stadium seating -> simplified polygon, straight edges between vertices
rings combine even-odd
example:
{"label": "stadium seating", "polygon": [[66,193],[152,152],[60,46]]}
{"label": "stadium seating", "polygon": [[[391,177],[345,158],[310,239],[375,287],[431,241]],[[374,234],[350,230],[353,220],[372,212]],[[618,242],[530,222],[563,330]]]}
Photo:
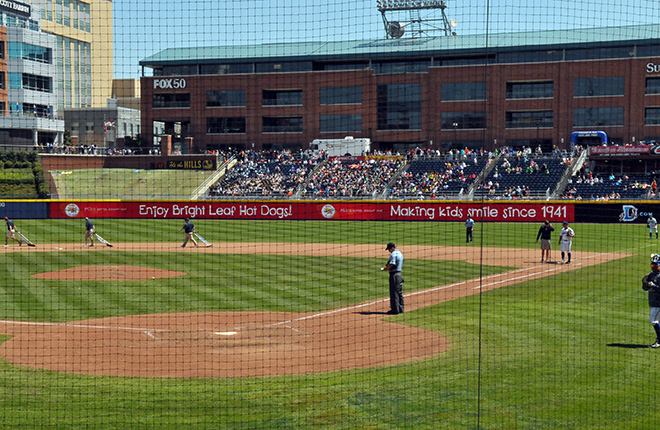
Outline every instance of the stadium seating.
{"label": "stadium seating", "polygon": [[623,199],[639,199],[645,197],[650,190],[650,185],[647,177],[643,175],[631,176],[611,176],[605,177],[597,175],[595,177],[583,178],[579,176],[573,176],[564,189],[563,198],[581,200],[600,200]]}
{"label": "stadium seating", "polygon": [[515,153],[503,156],[499,161],[496,167],[488,174],[475,193],[475,197],[480,197],[497,199],[524,198],[539,198],[554,190],[568,166],[564,157],[559,154],[537,155]]}
{"label": "stadium seating", "polygon": [[461,160],[421,159],[411,161],[406,171],[392,185],[388,193],[388,197],[395,198],[447,198],[456,197],[461,190],[466,190],[488,163],[488,156],[479,156],[471,159]]}

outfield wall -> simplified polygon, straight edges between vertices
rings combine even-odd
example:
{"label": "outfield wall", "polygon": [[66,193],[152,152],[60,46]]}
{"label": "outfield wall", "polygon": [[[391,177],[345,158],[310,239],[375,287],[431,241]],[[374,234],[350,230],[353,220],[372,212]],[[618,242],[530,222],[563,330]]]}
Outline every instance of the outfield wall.
{"label": "outfield wall", "polygon": [[648,216],[660,214],[660,203],[645,201],[589,202],[547,202],[543,203],[531,202],[488,202],[480,203],[444,202],[366,202],[310,201],[280,202],[263,201],[255,202],[234,201],[212,202],[130,201],[62,201],[55,202],[32,200],[19,201],[0,201],[0,216],[15,219],[117,218],[128,219],[173,219],[192,218],[203,219],[288,220],[391,221],[464,221],[468,215],[481,222],[540,222],[546,220],[591,223],[646,223]]}
{"label": "outfield wall", "polygon": [[98,155],[54,154],[39,154],[44,170],[48,172],[63,170],[68,171],[72,170],[98,168],[147,169],[171,169],[216,170],[218,163],[218,156],[213,154],[171,155],[167,156],[155,155],[116,155],[112,156]]}
{"label": "outfield wall", "polygon": [[400,201],[378,202],[307,201],[283,202],[261,201],[255,202],[233,201],[211,202],[133,201],[64,201],[49,203],[49,218],[124,218],[169,219],[194,218],[201,219],[288,220],[399,221],[463,221],[469,215],[479,222],[541,222],[545,220],[596,223],[645,223],[649,215],[660,214],[660,203],[644,201],[590,202],[492,202],[474,203],[452,202],[408,202]]}

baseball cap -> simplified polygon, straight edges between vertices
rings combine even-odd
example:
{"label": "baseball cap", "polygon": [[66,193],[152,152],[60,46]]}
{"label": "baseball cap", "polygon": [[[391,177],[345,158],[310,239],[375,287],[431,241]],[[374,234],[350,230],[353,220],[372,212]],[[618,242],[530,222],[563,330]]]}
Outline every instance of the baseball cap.
{"label": "baseball cap", "polygon": [[396,248],[396,247],[395,243],[391,242],[389,242],[386,246],[386,250],[390,250],[391,249]]}
{"label": "baseball cap", "polygon": [[566,221],[565,221],[561,224],[566,225],[570,224]]}
{"label": "baseball cap", "polygon": [[659,265],[660,263],[660,255],[658,254],[651,254],[651,262],[652,264]]}

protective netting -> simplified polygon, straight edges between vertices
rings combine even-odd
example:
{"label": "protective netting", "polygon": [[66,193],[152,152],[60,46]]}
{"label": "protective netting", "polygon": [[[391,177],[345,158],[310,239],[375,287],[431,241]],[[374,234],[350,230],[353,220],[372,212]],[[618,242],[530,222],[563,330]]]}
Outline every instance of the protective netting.
{"label": "protective netting", "polygon": [[6,219],[6,243],[0,250],[0,418],[5,428],[214,428],[459,429],[654,428],[658,416],[647,387],[657,374],[653,364],[660,339],[660,287],[655,288],[651,254],[660,253],[656,219],[660,124],[660,3],[649,1],[331,1],[161,1],[37,0],[2,3],[0,81],[0,215]]}

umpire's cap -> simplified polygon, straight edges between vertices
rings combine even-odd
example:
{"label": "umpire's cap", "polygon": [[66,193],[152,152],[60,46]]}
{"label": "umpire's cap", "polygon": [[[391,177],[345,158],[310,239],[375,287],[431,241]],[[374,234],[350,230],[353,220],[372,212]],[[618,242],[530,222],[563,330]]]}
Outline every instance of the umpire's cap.
{"label": "umpire's cap", "polygon": [[386,246],[386,250],[388,250],[388,251],[392,249],[396,248],[396,247],[395,243],[391,242],[389,242]]}
{"label": "umpire's cap", "polygon": [[651,254],[651,263],[656,265],[660,265],[660,255],[658,254]]}

